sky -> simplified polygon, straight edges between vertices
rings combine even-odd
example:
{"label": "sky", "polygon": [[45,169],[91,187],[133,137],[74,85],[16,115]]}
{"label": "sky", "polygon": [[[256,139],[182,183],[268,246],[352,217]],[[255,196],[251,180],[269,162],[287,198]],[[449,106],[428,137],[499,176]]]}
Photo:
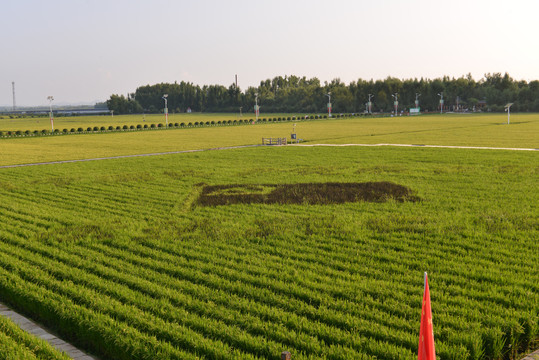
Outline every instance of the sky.
{"label": "sky", "polygon": [[47,96],[54,96],[56,104],[81,104],[107,100],[111,95],[133,93],[138,86],[163,82],[185,81],[200,85],[220,84],[229,87],[237,73],[240,89],[258,85],[263,80],[286,75],[317,77],[322,83],[337,78],[346,83],[360,79],[411,78],[461,77],[469,73],[478,81],[486,73],[507,72],[515,79],[529,81],[539,79],[539,0],[454,0],[450,1],[422,0],[399,1],[395,0],[188,0],[0,0],[0,106],[12,106],[12,82],[15,82],[17,106],[36,106],[48,104]]}

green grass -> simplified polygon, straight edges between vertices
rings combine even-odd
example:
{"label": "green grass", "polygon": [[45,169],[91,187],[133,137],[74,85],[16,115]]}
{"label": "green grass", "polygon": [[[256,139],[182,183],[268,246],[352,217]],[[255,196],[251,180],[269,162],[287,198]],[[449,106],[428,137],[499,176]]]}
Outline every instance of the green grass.
{"label": "green grass", "polygon": [[[295,359],[416,359],[424,272],[428,270],[438,359],[518,359],[517,353],[538,347],[539,253],[539,205],[537,153],[526,152],[414,148],[326,148],[266,147],[0,170],[0,299],[41,321],[83,347],[106,358],[125,359],[163,358],[250,359],[278,359],[281,351],[290,350]],[[408,187],[422,200],[417,202],[355,202],[329,205],[295,204],[243,204],[203,207],[197,205],[201,185],[241,185],[255,189],[258,184],[357,183],[387,181]],[[162,136],[200,131],[226,131],[230,129],[191,129],[165,132]],[[301,123],[310,128],[326,122]],[[113,135],[98,135],[91,138],[102,139]]]}
{"label": "green grass", "polygon": [[[302,121],[295,122],[297,135],[308,144],[319,143],[339,144],[356,143],[368,144],[385,143],[481,146],[538,148],[539,114],[515,114],[511,125],[505,125],[506,118],[502,115],[479,114],[481,115],[436,115],[413,117],[385,118],[353,118],[326,120]],[[182,129],[155,130],[114,133],[70,135],[0,139],[0,165],[4,165],[113,156],[196,149],[252,144],[260,144],[262,137],[289,137],[292,130],[292,122],[268,124],[217,126]]]}

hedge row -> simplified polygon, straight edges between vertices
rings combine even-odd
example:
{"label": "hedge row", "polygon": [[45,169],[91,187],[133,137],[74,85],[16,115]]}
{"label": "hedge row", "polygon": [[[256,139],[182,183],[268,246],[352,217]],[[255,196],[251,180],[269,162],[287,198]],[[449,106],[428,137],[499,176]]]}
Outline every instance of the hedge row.
{"label": "hedge row", "polygon": [[[51,131],[46,129],[33,131],[29,130],[5,131],[0,131],[0,137],[27,136],[36,136],[85,133],[110,132],[132,130],[141,130],[161,128],[166,128],[165,124],[160,123],[158,124],[146,124],[115,126],[95,126],[85,128],[81,127],[69,129],[65,128],[61,130],[57,129]],[[254,119],[238,120],[206,121],[195,122],[169,123],[167,127],[172,128],[197,127],[204,126],[250,124],[256,123]],[[287,117],[259,118],[258,123],[306,120],[327,119],[328,115],[306,115],[299,117]],[[332,118],[340,118],[358,116],[355,114],[333,114]]]}

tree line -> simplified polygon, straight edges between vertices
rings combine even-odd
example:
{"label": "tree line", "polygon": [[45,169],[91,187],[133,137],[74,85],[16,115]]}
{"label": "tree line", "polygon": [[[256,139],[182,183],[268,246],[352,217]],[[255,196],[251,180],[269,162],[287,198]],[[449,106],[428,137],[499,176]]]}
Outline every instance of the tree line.
{"label": "tree line", "polygon": [[134,93],[130,93],[126,96],[114,94],[106,102],[109,110],[113,110],[115,114],[143,113],[156,113],[163,112],[164,104],[163,95],[167,94],[169,112],[185,112],[189,109],[194,112],[238,112],[253,113],[256,93],[263,113],[322,113],[327,111],[328,96],[330,92],[333,112],[352,113],[365,112],[370,93],[373,112],[388,112],[394,109],[394,99],[392,95],[397,95],[399,110],[406,110],[415,106],[416,95],[419,100],[421,111],[439,111],[441,94],[444,100],[444,111],[459,110],[474,110],[502,112],[506,103],[514,103],[511,111],[532,112],[539,112],[539,81],[517,81],[505,73],[486,73],[483,78],[477,81],[472,78],[471,74],[458,78],[445,77],[433,79],[401,79],[389,77],[383,80],[366,80],[360,79],[347,84],[338,79],[322,84],[319,79],[294,76],[280,76],[262,81],[258,87],[248,87],[244,92],[234,84],[227,87],[220,85],[207,85],[201,86],[188,82],[163,83],[138,87]]}

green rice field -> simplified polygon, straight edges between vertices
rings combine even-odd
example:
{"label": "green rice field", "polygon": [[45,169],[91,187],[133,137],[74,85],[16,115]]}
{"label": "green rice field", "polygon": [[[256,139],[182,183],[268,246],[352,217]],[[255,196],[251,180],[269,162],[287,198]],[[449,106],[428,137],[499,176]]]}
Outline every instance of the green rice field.
{"label": "green rice field", "polygon": [[[280,359],[281,351],[290,351],[294,359],[416,359],[423,290],[423,273],[428,271],[438,359],[520,359],[524,354],[539,347],[539,191],[539,163],[536,151],[378,147],[307,147],[285,146],[251,148],[0,169],[0,300],[27,316],[42,323],[81,348],[104,359]],[[516,115],[511,126],[502,126],[504,116],[439,116],[411,118],[347,119],[297,122],[296,130],[306,143],[388,143],[458,145],[537,148],[538,115]],[[0,139],[0,165],[258,143],[261,136],[289,136],[292,123],[285,123],[23,138]]]}
{"label": "green rice field", "polygon": [[[428,115],[416,117],[354,118],[259,123],[254,125],[225,125],[132,131],[102,132],[79,134],[0,138],[0,166],[5,165],[114,156],[211,148],[229,146],[260,144],[262,137],[289,137],[295,123],[298,137],[306,144],[326,143],[331,144],[345,144],[349,143],[370,144],[385,143],[506,147],[539,148],[539,114],[514,114],[510,125],[506,124],[507,118],[501,114],[491,115],[486,114],[468,115],[447,114],[449,115]],[[82,127],[91,127],[96,123],[90,116]],[[126,116],[123,122],[128,123],[133,116]],[[82,121],[84,117],[79,117],[76,121]]]}

